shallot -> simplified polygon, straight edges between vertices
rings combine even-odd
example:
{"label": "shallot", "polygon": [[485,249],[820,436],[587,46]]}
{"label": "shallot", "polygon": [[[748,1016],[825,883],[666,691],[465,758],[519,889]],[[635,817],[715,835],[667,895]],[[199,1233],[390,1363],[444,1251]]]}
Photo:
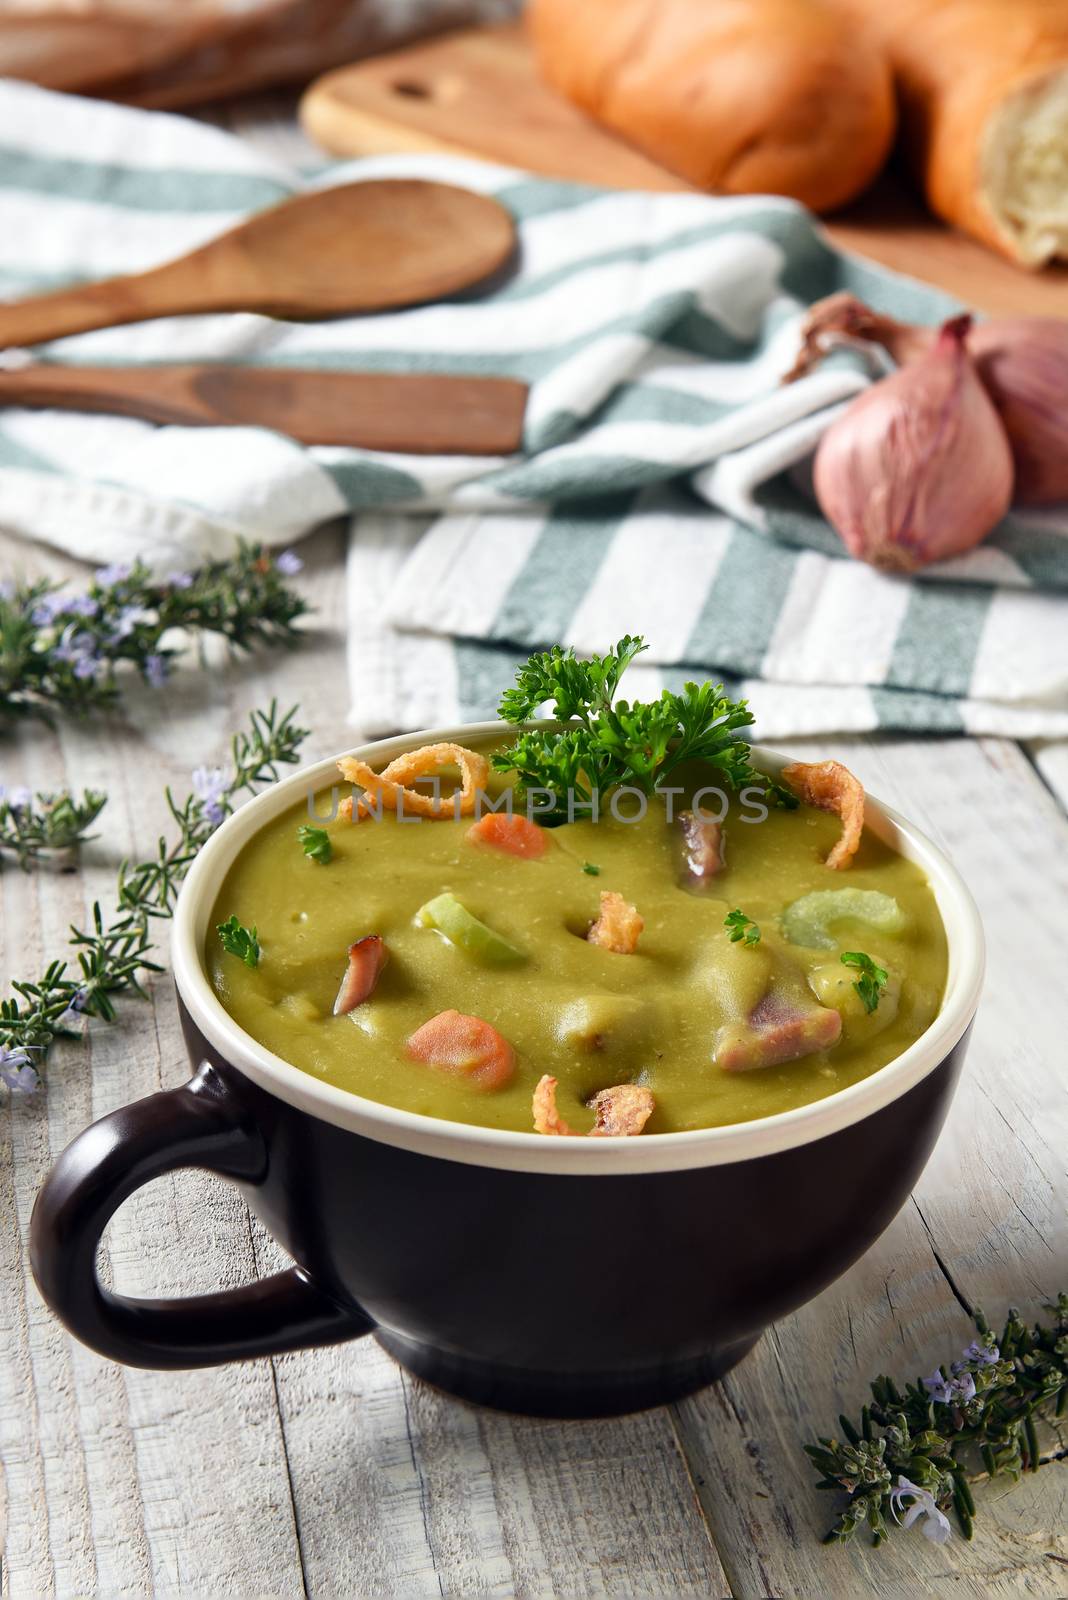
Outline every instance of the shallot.
{"label": "shallot", "polygon": [[1007,435],[964,344],[972,319],[960,316],[946,323],[930,347],[861,394],[823,435],[814,460],[814,487],[821,508],[852,554],[887,571],[904,572],[962,553],[983,540],[1009,508],[1013,484],[1013,463]]}

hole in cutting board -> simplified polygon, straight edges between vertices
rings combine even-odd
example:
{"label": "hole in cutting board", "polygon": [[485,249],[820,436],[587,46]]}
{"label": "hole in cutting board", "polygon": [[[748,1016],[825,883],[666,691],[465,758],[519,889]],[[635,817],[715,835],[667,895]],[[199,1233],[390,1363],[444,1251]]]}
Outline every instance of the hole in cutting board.
{"label": "hole in cutting board", "polygon": [[432,91],[426,84],[411,80],[401,80],[391,84],[394,92],[407,98],[424,100],[432,98]]}

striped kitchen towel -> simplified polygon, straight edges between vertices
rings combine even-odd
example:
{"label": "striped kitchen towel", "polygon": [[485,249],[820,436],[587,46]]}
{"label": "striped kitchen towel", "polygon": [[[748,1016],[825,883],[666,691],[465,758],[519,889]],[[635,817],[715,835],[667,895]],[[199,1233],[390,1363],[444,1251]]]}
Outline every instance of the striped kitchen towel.
{"label": "striped kitchen towel", "polygon": [[845,558],[805,486],[805,463],[829,419],[871,379],[857,357],[840,354],[797,384],[781,387],[805,304],[842,287],[899,316],[935,322],[954,307],[944,295],[834,251],[805,210],[785,200],[610,192],[544,180],[457,157],[386,157],[299,174],[228,134],[181,118],[85,101],[10,82],[0,86],[0,288],[10,296],[156,263],[206,239],[248,212],[306,187],[388,174],[432,175],[495,194],[515,214],[522,238],[517,272],[491,293],[392,314],[301,326],[248,315],[168,319],[61,340],[34,352],[37,359],[75,363],[183,360],[515,375],[532,384],[523,452],[507,460],[407,457],[299,445],[263,430],[158,428],[129,419],[8,409],[0,420],[0,523],[96,562],[145,555],[162,566],[197,560],[243,535],[286,544],[328,518],[355,512],[349,559],[353,724],[373,730],[491,710],[510,662],[558,638],[582,648],[602,646],[623,631],[645,631],[652,647],[632,686],[710,674],[745,685],[766,735],[882,727],[1068,736],[1068,514],[1012,515],[981,549],[908,580],[881,576]]}

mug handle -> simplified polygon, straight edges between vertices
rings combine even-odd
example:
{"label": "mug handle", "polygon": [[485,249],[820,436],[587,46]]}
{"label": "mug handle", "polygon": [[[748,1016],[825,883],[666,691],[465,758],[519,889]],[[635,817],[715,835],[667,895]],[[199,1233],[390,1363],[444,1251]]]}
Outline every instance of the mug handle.
{"label": "mug handle", "polygon": [[117,1294],[101,1285],[96,1270],[96,1251],[107,1223],[122,1202],[138,1188],[166,1172],[195,1167],[254,1184],[262,1181],[267,1167],[266,1145],[236,1097],[207,1062],[186,1085],[150,1096],[104,1117],[81,1133],[58,1158],[38,1196],[31,1219],[30,1256],[34,1277],[47,1304],[77,1338],[104,1356],[126,1364],[157,1369],[191,1368],[345,1341],[370,1333],[376,1324],[359,1306],[338,1304],[297,1266],[239,1288],[180,1299],[143,1299]]}

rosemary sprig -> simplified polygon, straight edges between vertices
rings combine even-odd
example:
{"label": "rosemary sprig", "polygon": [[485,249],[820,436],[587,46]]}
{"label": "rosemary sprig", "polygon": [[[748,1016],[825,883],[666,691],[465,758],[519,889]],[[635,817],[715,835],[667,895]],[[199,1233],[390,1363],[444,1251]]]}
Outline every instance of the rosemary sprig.
{"label": "rosemary sprig", "polygon": [[178,831],[172,844],[160,836],[156,857],[133,865],[123,862],[119,872],[116,912],[107,923],[97,902],[89,930],[71,929],[70,943],[78,964],[74,970],[69,960],[54,960],[39,980],[13,982],[14,995],[0,1002],[0,1080],[17,1089],[32,1089],[38,1080],[39,1067],[56,1037],[73,1032],[84,1015],[114,1020],[114,997],[125,992],[141,993],[144,974],[161,970],[153,958],[153,920],[171,917],[178,890],[192,860],[240,796],[275,778],[281,765],[294,763],[306,731],[295,724],[296,706],[280,716],[275,701],[267,711],[254,711],[248,728],[232,740],[230,769],[200,767],[192,774],[193,791],[180,803],[166,789],[167,804]]}
{"label": "rosemary sprig", "polygon": [[568,819],[570,810],[589,809],[592,799],[616,787],[631,786],[651,795],[682,762],[699,759],[716,768],[734,791],[751,784],[776,803],[793,808],[798,799],[750,765],[750,747],[738,731],[754,722],[746,701],[734,701],[724,694],[722,685],[686,683],[680,693],[664,689],[658,701],[629,703],[615,698],[621,678],[632,661],[647,648],[641,636],[624,636],[606,655],[580,659],[560,646],[532,655],[517,672],[515,685],[503,693],[498,714],[511,723],[529,722],[543,705],[551,703],[562,728],[537,728],[519,733],[512,744],[492,758],[495,769],[515,772],[523,790],[538,789],[553,797],[554,805],[538,806],[538,821],[549,825]]}
{"label": "rosemary sprig", "polygon": [[273,557],[258,546],[243,546],[235,557],[160,579],[141,563],[100,568],[85,593],[76,593],[44,581],[0,584],[0,722],[30,716],[51,720],[55,712],[78,715],[116,705],[120,697],[119,666],[128,662],[152,687],[164,684],[178,650],[162,641],[176,629],[220,635],[239,651],[263,644],[292,644],[298,636],[293,624],[307,611],[306,602],[283,581],[300,570],[301,560],[290,551]]}
{"label": "rosemary sprig", "polygon": [[0,849],[14,853],[20,866],[26,871],[36,861],[51,860],[65,864],[79,844],[95,837],[87,832],[107,802],[107,796],[103,792],[86,789],[79,801],[68,790],[55,793],[38,792],[35,797],[26,788],[0,789]]}
{"label": "rosemary sprig", "polygon": [[981,1311],[974,1315],[979,1335],[954,1363],[901,1389],[889,1378],[881,1375],[871,1383],[872,1402],[863,1408],[858,1425],[839,1417],[844,1440],[824,1437],[804,1449],[822,1475],[819,1487],[845,1491],[849,1498],[824,1542],[844,1542],[866,1524],[877,1546],[896,1522],[907,1528],[918,1520],[926,1537],[940,1544],[952,1535],[947,1511],[953,1510],[964,1538],[970,1538],[976,1509],[971,1483],[1005,1474],[1016,1480],[1024,1470],[1035,1471],[1042,1462],[1036,1426],[1063,1416],[1068,1408],[1068,1295],[1062,1293],[1048,1306],[1053,1321],[1026,1326],[1012,1307],[999,1341],[995,1339]]}

